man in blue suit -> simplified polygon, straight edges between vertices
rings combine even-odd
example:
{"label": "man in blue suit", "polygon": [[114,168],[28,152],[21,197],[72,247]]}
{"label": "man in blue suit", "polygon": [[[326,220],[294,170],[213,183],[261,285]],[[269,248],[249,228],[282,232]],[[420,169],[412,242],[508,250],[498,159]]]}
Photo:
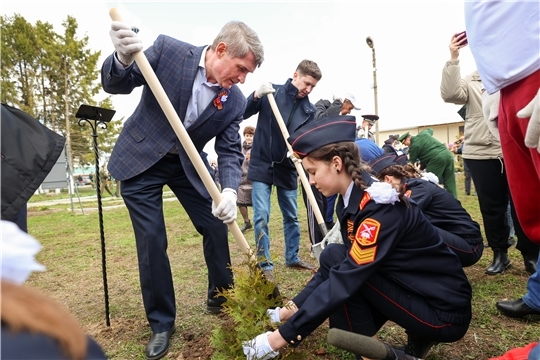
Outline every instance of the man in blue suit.
{"label": "man in blue suit", "polygon": [[167,253],[167,238],[162,206],[162,189],[167,184],[182,204],[196,229],[203,236],[203,249],[208,271],[207,309],[212,312],[220,312],[224,298],[215,298],[216,291],[233,285],[226,224],[236,220],[236,192],[241,176],[242,155],[239,127],[247,102],[236,84],[244,82],[248,73],[252,73],[264,60],[263,47],[256,33],[242,22],[232,21],[224,26],[211,45],[198,47],[161,34],[145,52],[147,59],[177,112],[194,145],[209,168],[203,148],[214,136],[222,189],[222,201],[216,207],[187,155],[131,54],[142,50],[143,46],[133,29],[120,22],[112,22],[110,33],[116,51],[106,59],[102,67],[101,78],[103,89],[110,94],[130,94],[135,87],[144,86],[141,99],[133,114],[127,119],[109,160],[108,169],[113,177],[121,181],[122,195],[130,215],[136,240],[141,288],[146,315],[153,333],[146,349],[146,358],[152,360],[162,358],[168,352],[170,336],[175,332],[175,297],[170,265]]}

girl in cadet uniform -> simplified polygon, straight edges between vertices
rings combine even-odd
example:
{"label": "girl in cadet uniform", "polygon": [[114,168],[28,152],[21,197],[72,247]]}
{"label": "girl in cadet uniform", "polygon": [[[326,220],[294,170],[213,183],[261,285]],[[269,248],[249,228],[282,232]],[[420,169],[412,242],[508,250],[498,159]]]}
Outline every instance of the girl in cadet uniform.
{"label": "girl in cadet uniform", "polygon": [[471,287],[458,258],[443,242],[437,230],[424,215],[419,207],[411,204],[402,193],[398,193],[389,183],[375,181],[368,187],[362,177],[364,170],[361,166],[358,149],[354,142],[356,120],[352,115],[314,120],[299,129],[288,139],[309,175],[309,179],[326,197],[338,192],[337,215],[340,222],[344,244],[328,244],[320,255],[320,268],[304,289],[285,306],[267,310],[272,322],[284,322],[277,330],[260,334],[242,345],[247,359],[269,359],[279,355],[278,350],[289,344],[295,347],[329,317],[331,327],[373,337],[388,320],[406,329],[408,340],[404,352],[423,359],[434,344],[441,342],[454,342],[462,338],[468,329],[471,318]]}
{"label": "girl in cadet uniform", "polygon": [[[406,197],[417,203],[430,222],[436,227],[444,242],[458,257],[463,267],[471,266],[481,258],[484,246],[479,224],[471,218],[470,214],[466,211],[458,200],[453,197],[450,193],[431,181],[424,179],[417,169],[412,177],[406,170],[404,162],[400,160],[396,153],[388,153],[378,157],[370,162],[371,171],[380,181],[384,181],[394,186],[398,191],[403,192]],[[416,169],[411,165],[408,169]]]}

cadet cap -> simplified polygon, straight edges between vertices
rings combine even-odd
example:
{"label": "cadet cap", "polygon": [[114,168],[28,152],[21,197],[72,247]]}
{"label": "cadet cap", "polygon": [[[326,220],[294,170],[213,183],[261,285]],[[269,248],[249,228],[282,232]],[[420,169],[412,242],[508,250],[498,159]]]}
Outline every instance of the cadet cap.
{"label": "cadet cap", "polygon": [[311,152],[325,145],[347,141],[354,142],[356,135],[356,118],[353,116],[335,116],[325,117],[311,121],[294,132],[288,139],[296,156],[301,159],[308,155]]}

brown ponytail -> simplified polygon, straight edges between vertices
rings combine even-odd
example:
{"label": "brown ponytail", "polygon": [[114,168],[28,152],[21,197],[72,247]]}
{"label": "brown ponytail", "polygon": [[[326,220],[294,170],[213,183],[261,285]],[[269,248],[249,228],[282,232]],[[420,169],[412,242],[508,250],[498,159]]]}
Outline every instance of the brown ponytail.
{"label": "brown ponytail", "polygon": [[403,165],[403,169],[408,175],[408,177],[413,178],[421,178],[422,176],[421,172],[419,171],[417,167],[410,163]]}

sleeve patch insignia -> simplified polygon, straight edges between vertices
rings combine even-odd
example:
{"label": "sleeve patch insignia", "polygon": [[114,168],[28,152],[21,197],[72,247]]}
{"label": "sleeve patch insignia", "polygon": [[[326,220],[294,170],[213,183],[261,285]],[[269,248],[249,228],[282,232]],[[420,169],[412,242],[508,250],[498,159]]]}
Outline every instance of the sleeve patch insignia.
{"label": "sleeve patch insignia", "polygon": [[380,227],[380,223],[373,219],[368,218],[363,221],[359,226],[356,232],[355,239],[361,246],[369,246],[375,244],[377,241]]}
{"label": "sleeve patch insignia", "polygon": [[376,246],[365,249],[362,249],[356,242],[352,247],[349,253],[351,257],[355,262],[356,264],[361,265],[372,263],[375,259],[377,248]]}
{"label": "sleeve patch insignia", "polygon": [[377,250],[377,246],[373,246],[377,243],[380,226],[379,222],[373,219],[368,218],[363,221],[358,228],[355,235],[355,239],[349,252],[349,254],[354,261],[359,265],[370,263],[375,260]]}

